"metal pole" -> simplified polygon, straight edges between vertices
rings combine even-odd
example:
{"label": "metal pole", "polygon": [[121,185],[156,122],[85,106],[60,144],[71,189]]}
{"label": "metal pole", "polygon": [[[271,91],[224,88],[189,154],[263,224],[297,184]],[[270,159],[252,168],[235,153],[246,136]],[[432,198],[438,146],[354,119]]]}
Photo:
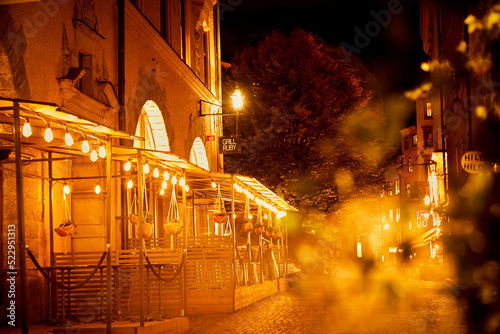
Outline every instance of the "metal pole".
{"label": "metal pole", "polygon": [[14,128],[15,150],[16,181],[17,217],[18,223],[17,229],[18,245],[20,276],[20,281],[21,285],[19,290],[20,294],[20,303],[19,307],[21,311],[21,323],[22,333],[25,334],[29,333],[28,326],[28,318],[27,307],[28,303],[27,298],[27,281],[25,244],[24,223],[24,219],[23,186],[23,179],[21,159],[21,140],[19,114],[19,105],[17,100],[14,100]]}
{"label": "metal pole", "polygon": [[[188,218],[188,213],[186,195],[186,189],[184,185],[182,188],[182,197],[184,208],[184,215],[183,222],[184,220],[183,238],[184,242],[183,249],[184,260],[185,262],[183,268],[183,308],[181,312],[181,316],[186,316],[187,314],[187,256],[187,238]],[[186,174],[184,170],[183,177],[187,184],[186,178]]]}
{"label": "metal pole", "polygon": [[234,175],[231,175],[231,220],[233,235],[233,257],[232,261],[233,267],[233,313],[235,310],[235,290],[237,286],[237,282],[236,259],[236,254],[237,250],[236,245],[236,236],[235,217],[234,186]]}
{"label": "metal pole", "polygon": [[[140,295],[139,299],[140,309],[140,327],[144,327],[144,275],[143,271],[144,267],[143,252],[144,252],[143,245],[143,223],[144,218],[143,211],[144,190],[143,189],[145,185],[143,183],[143,168],[141,156],[141,152],[137,150],[137,178],[138,182],[137,187],[138,195],[137,193],[138,201],[138,223],[139,245],[139,289]],[[143,124],[142,119],[142,114],[141,117],[141,124]]]}
{"label": "metal pole", "polygon": [[106,333],[111,334],[111,303],[112,299],[111,278],[111,235],[112,213],[112,168],[111,145],[111,139],[112,138],[108,137],[107,146],[107,150],[106,169],[107,173],[106,186],[106,198],[107,196],[106,205],[106,220],[107,224],[106,233],[106,245],[108,253],[107,256],[107,294],[106,317]]}
{"label": "metal pole", "polygon": [[[54,251],[54,237],[53,214],[53,178],[52,180],[53,175],[52,156],[52,152],[49,152],[48,170],[49,182],[49,226],[50,260],[50,266],[55,268],[56,262]],[[57,287],[52,283],[50,283],[50,313],[52,318],[55,319],[57,318]],[[55,270],[51,270],[51,277],[53,281],[56,281],[57,274]]]}

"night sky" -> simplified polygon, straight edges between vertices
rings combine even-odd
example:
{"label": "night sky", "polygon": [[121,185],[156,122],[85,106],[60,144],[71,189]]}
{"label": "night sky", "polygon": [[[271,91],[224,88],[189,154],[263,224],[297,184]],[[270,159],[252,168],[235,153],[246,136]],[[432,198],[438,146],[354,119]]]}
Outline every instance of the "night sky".
{"label": "night sky", "polygon": [[[253,45],[274,29],[288,32],[299,27],[319,36],[326,42],[333,45],[349,45],[357,49],[357,53],[369,70],[375,74],[381,85],[384,95],[401,92],[413,88],[423,80],[423,74],[419,67],[421,61],[426,60],[419,35],[419,4],[417,0],[301,0],[222,0],[220,4],[223,61],[230,62],[233,54],[247,45]],[[369,39],[362,39],[360,31]],[[371,35],[366,36],[367,30]]]}

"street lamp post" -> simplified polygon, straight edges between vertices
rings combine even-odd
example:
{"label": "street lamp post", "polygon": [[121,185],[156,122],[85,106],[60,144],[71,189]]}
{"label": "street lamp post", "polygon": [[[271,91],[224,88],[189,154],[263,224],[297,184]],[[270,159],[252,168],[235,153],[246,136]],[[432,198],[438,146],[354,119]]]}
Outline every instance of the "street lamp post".
{"label": "street lamp post", "polygon": [[237,86],[234,92],[230,97],[233,105],[233,109],[237,112],[233,113],[203,113],[203,103],[209,104],[217,107],[222,108],[222,105],[212,102],[204,100],[200,100],[200,108],[199,112],[200,116],[232,116],[236,115],[237,119],[236,120],[236,135],[238,135],[238,124],[240,111],[243,107],[244,97]]}

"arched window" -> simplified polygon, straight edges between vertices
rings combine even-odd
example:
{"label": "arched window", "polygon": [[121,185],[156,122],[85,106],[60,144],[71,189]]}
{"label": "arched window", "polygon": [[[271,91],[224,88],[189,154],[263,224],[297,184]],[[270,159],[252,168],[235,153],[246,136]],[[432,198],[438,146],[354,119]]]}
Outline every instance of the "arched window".
{"label": "arched window", "polygon": [[[144,132],[145,142],[144,147],[147,149],[170,152],[169,142],[162,113],[154,101],[148,100],[144,105],[141,112],[145,116],[143,117],[144,123]],[[135,135],[140,137],[140,120],[137,125]],[[140,147],[139,141],[134,141],[134,147]]]}
{"label": "arched window", "polygon": [[206,151],[204,145],[202,141],[198,136],[194,141],[191,149],[189,161],[194,164],[198,165],[198,166],[207,170],[209,170],[209,165],[207,156]]}

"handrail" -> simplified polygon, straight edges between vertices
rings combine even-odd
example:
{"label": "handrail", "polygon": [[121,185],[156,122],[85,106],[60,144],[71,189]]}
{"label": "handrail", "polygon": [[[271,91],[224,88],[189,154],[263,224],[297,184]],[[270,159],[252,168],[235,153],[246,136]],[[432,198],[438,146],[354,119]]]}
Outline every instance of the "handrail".
{"label": "handrail", "polygon": [[95,274],[97,271],[101,266],[106,256],[109,251],[109,246],[106,251],[104,251],[98,263],[94,269],[86,279],[78,284],[72,287],[64,285],[52,279],[39,264],[34,256],[27,246],[26,248],[27,252],[27,253],[30,258],[40,273],[49,281],[59,287],[66,290],[73,290],[81,287],[87,283]]}

